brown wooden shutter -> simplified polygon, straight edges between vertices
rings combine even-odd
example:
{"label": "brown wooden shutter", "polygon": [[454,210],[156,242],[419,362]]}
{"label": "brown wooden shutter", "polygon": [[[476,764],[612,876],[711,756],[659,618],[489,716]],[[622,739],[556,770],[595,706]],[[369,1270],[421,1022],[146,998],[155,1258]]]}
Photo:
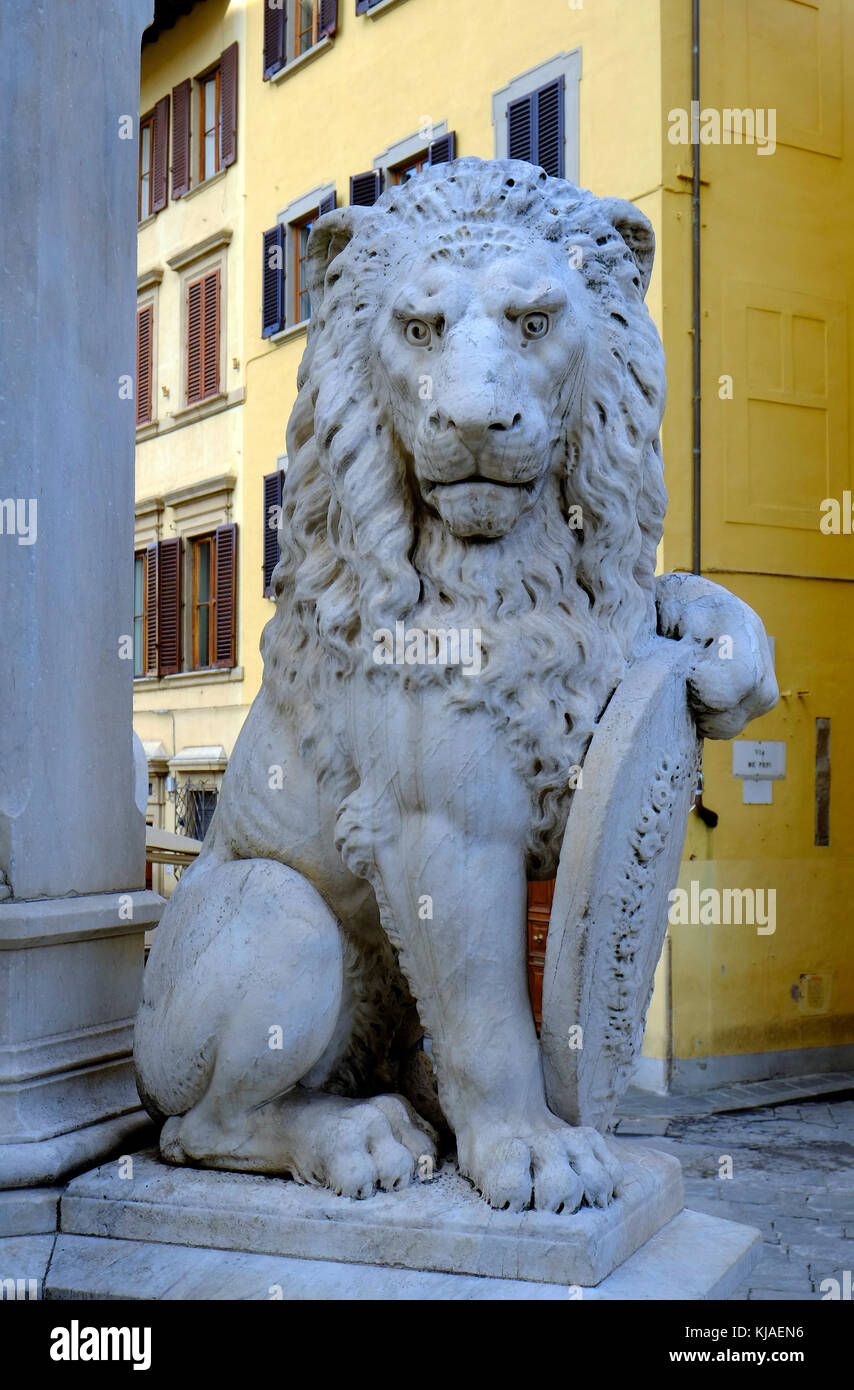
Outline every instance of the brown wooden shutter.
{"label": "brown wooden shutter", "polygon": [[453,161],[455,157],[455,132],[451,131],[430,144],[429,151],[430,166]]}
{"label": "brown wooden shutter", "polygon": [[172,199],[182,197],[190,189],[190,132],[191,82],[188,78],[173,89],[172,97]]}
{"label": "brown wooden shutter", "polygon": [[367,171],[367,172],[350,177],[350,205],[358,205],[369,206],[375,203],[380,195],[381,189],[381,176],[379,171]]}
{"label": "brown wooden shutter", "polygon": [[187,399],[188,403],[200,400],[202,395],[203,297],[203,280],[195,280],[188,285],[187,320]]}
{"label": "brown wooden shutter", "polygon": [[213,658],[212,665],[218,667],[231,667],[235,665],[236,591],[236,569],[237,527],[234,523],[217,528],[215,535],[215,553],[214,562],[215,578],[214,593]]}
{"label": "brown wooden shutter", "polygon": [[153,124],[152,181],[152,211],[157,212],[163,209],[167,202],[169,130],[170,98],[168,94],[155,105]]}
{"label": "brown wooden shutter", "polygon": [[205,399],[219,392],[220,322],[220,273],[217,269],[190,283],[187,290],[187,404]]}
{"label": "brown wooden shutter", "polygon": [[182,638],[182,543],[180,538],[172,538],[159,542],[157,572],[157,611],[158,675],[163,676],[177,673],[181,670]]}
{"label": "brown wooden shutter", "polygon": [[238,45],[235,41],[222,53],[220,61],[220,167],[227,167],[235,162],[237,155]]}
{"label": "brown wooden shutter", "polygon": [[152,417],[153,324],[153,305],[149,304],[137,312],[137,361],[136,384],[136,424],[140,425],[150,422]]}
{"label": "brown wooden shutter", "polygon": [[267,80],[284,66],[286,59],[286,0],[264,0],[263,78]]}
{"label": "brown wooden shutter", "polygon": [[277,521],[282,502],[284,473],[281,469],[263,478],[263,592],[266,597],[271,596],[272,575],[280,556]]}
{"label": "brown wooden shutter", "polygon": [[319,0],[318,17],[318,38],[331,37],[335,34],[337,27],[337,19],[338,5],[337,0]]}
{"label": "brown wooden shutter", "polygon": [[336,209],[336,194],[334,190],[327,197],[320,200],[318,207],[318,216],[321,216]]}
{"label": "brown wooden shutter", "polygon": [[206,398],[219,392],[220,322],[220,274],[218,269],[203,278],[203,337],[202,370],[203,394]]}
{"label": "brown wooden shutter", "polygon": [[145,655],[144,670],[146,675],[157,675],[158,667],[158,655],[157,651],[158,637],[157,625],[158,621],[158,542],[147,546],[146,555],[146,592]]}

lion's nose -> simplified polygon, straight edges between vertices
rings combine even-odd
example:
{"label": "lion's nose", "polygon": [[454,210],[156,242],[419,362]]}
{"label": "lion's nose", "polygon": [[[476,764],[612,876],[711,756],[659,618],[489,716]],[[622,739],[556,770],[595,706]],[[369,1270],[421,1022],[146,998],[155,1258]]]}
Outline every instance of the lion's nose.
{"label": "lion's nose", "polygon": [[491,433],[509,432],[520,428],[522,424],[522,415],[520,411],[498,413],[492,418],[481,415],[467,416],[461,412],[450,413],[435,409],[431,415],[430,422],[436,431],[453,431],[468,448],[475,448],[484,444]]}

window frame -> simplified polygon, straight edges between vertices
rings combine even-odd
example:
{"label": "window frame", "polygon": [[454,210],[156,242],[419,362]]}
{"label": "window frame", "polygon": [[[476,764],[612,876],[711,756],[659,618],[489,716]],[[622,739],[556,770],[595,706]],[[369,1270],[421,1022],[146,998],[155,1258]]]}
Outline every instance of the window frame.
{"label": "window frame", "polygon": [[[204,671],[212,669],[213,640],[216,617],[216,549],[215,532],[206,532],[187,538],[192,551],[192,564],[190,616],[191,630],[191,657],[192,665],[188,668],[193,671]],[[209,545],[209,597],[202,605],[198,600],[198,575],[200,546],[204,544]],[[200,663],[198,653],[198,611],[200,607],[206,607],[208,611],[208,659],[206,663]]]}
{"label": "window frame", "polygon": [[298,42],[301,35],[308,31],[298,29],[300,10],[300,0],[286,0],[283,7],[284,17],[284,42],[282,55],[277,65],[263,66],[263,80],[276,82],[302,66],[334,43],[340,17],[340,6],[343,0],[339,0],[338,10],[330,30],[321,33],[321,0],[312,0],[311,42],[302,52],[298,52]]}
{"label": "window frame", "polygon": [[494,158],[508,160],[508,110],[511,104],[531,95],[540,88],[564,77],[563,140],[563,178],[578,185],[579,179],[580,128],[579,123],[579,90],[582,73],[582,51],[579,47],[556,55],[516,76],[492,95],[492,117],[494,132]]}
{"label": "window frame", "polygon": [[[133,649],[134,679],[145,679],[148,669],[148,643],[147,639],[148,617],[148,548],[134,549],[134,602],[133,625]],[[136,610],[136,569],[138,561],[142,561],[142,608],[139,615]],[[137,672],[137,620],[141,623],[141,643],[140,658],[141,670]]]}
{"label": "window frame", "polygon": [[[291,202],[277,216],[276,223],[285,227],[284,273],[285,279],[284,290],[285,324],[279,333],[284,333],[306,327],[311,315],[304,319],[297,318],[298,306],[295,269],[297,262],[298,234],[300,228],[308,221],[316,220],[320,215],[319,209],[325,199],[335,196],[335,183],[329,182],[315,188]],[[272,334],[267,341],[275,340],[280,334]]]}
{"label": "window frame", "polygon": [[[313,49],[319,41],[318,35],[319,31],[320,0],[309,0],[312,6],[311,41],[306,48],[297,51],[299,39],[309,30],[298,29],[302,0],[289,0],[288,9],[292,11],[293,22],[288,24],[286,20],[286,55],[287,61],[295,61],[303,57]],[[287,53],[289,46],[293,51]]]}
{"label": "window frame", "polygon": [[403,180],[401,176],[407,169],[416,166],[416,174],[421,172],[425,167],[429,167],[429,145],[409,159],[405,159],[399,163],[388,168],[388,181],[385,186],[400,186],[409,180]]}
{"label": "window frame", "polygon": [[[154,179],[154,136],[155,112],[153,107],[146,115],[140,117],[139,124],[138,177],[138,225],[154,215],[153,207]],[[144,213],[142,209],[142,179],[143,134],[144,130],[148,130],[148,206]]]}
{"label": "window frame", "polygon": [[[221,86],[221,58],[194,79],[198,92],[198,137],[197,188],[216,176],[224,166],[221,164],[222,119]],[[205,126],[205,95],[207,87],[211,81],[215,81],[214,167],[208,174],[205,170],[205,155],[207,130]]]}
{"label": "window frame", "polygon": [[450,134],[446,119],[431,125],[429,131],[422,127],[411,134],[389,144],[386,149],[372,160],[372,169],[381,174],[381,190],[396,185],[394,174],[402,167],[414,162],[417,157],[428,158],[431,145]]}
{"label": "window frame", "polygon": [[[317,207],[289,225],[292,232],[291,243],[292,252],[291,273],[293,282],[291,307],[294,325],[308,322],[311,316],[310,296],[308,286],[302,283],[306,254],[301,255],[301,233],[312,226],[319,216],[319,209]],[[300,301],[304,293],[309,299],[309,313],[303,317],[300,313]]]}

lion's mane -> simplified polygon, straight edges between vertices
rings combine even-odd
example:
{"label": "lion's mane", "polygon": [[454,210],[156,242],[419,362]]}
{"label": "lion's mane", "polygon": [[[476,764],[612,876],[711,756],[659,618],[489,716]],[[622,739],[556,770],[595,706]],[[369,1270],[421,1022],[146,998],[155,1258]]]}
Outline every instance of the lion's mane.
{"label": "lion's mane", "polygon": [[[531,874],[551,874],[569,804],[569,769],[581,762],[595,723],[639,643],[655,630],[654,567],[666,503],[659,437],[665,394],[664,353],[644,301],[637,263],[599,198],[524,163],[461,159],[385,192],[332,261],[315,298],[287,439],[289,461],[280,531],[281,557],[272,582],[278,609],[262,637],[266,681],[285,716],[299,714],[301,738],[340,805],[358,786],[355,764],[343,730],[331,727],[331,689],[360,669],[379,699],[401,683],[443,682],[450,705],[486,708],[503,729],[533,799],[529,859]],[[396,433],[394,403],[367,344],[372,312],[401,281],[395,270],[411,260],[415,241],[425,256],[475,256],[500,243],[502,227],[517,246],[520,236],[557,244],[582,274],[597,326],[587,350],[572,411],[568,393],[555,383],[555,463],[537,502],[508,535],[485,545],[453,537],[436,517],[416,524],[404,449]],[[478,627],[483,635],[484,666],[477,679],[463,676],[458,668],[377,666],[372,663],[373,633],[404,618],[409,626]],[[349,825],[348,863],[364,872],[356,827]],[[572,524],[574,507],[581,507],[582,529]]]}

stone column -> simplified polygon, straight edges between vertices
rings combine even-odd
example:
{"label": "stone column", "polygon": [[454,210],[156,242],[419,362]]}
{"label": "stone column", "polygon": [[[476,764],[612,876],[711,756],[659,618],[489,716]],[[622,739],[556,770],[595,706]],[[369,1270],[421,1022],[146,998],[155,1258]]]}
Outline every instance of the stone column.
{"label": "stone column", "polygon": [[[7,0],[0,16],[0,84],[7,112],[0,133],[3,197],[0,203],[0,255],[4,284],[0,355],[0,905],[0,1189],[52,1183],[124,1142],[142,1122],[130,1061],[131,1033],[142,973],[144,929],[159,916],[160,899],[144,890],[144,820],[135,802],[132,732],[132,665],[124,639],[132,632],[136,236],[140,35],[152,16],[153,0],[62,0],[62,4],[36,5]],[[18,1229],[25,1219],[7,1193],[0,1205],[0,1227]]]}

